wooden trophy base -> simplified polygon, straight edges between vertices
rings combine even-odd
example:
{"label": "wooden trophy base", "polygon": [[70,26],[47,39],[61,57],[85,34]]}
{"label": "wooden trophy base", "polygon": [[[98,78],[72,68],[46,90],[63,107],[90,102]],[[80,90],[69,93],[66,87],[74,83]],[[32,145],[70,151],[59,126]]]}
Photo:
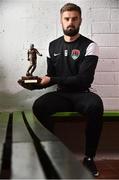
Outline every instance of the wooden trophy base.
{"label": "wooden trophy base", "polygon": [[32,84],[37,83],[41,80],[40,79],[38,76],[22,76],[21,80],[25,83],[29,83],[27,84],[31,83]]}
{"label": "wooden trophy base", "polygon": [[27,90],[41,89],[42,87],[42,85],[40,89],[40,84],[41,78],[37,76],[22,76],[21,79],[20,79],[17,81],[19,84],[20,85],[24,88],[29,89]]}

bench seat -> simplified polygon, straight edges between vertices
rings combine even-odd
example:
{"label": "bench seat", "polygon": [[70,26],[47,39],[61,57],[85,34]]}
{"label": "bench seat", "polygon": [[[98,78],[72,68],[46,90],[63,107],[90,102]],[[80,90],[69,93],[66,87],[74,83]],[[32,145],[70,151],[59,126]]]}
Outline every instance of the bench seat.
{"label": "bench seat", "polygon": [[90,178],[88,179],[93,179],[92,175],[85,169],[81,163],[71,151],[61,142],[59,138],[58,138],[41,125],[39,121],[34,117],[31,111],[26,111],[24,112],[12,112],[8,113],[2,112],[0,114],[0,179],[85,179]]}
{"label": "bench seat", "polygon": [[[76,112],[58,112],[56,113],[52,116],[57,116],[55,117],[62,116],[66,117],[69,116],[82,116],[78,113]],[[103,117],[119,117],[119,111],[105,111],[103,115]]]}

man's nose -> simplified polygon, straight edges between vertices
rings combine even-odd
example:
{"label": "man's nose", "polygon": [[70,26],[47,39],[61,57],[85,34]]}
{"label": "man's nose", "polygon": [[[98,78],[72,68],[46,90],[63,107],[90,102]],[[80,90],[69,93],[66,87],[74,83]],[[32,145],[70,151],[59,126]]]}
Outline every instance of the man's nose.
{"label": "man's nose", "polygon": [[74,20],[70,19],[68,24],[70,25],[68,26],[72,26],[73,25],[73,21]]}

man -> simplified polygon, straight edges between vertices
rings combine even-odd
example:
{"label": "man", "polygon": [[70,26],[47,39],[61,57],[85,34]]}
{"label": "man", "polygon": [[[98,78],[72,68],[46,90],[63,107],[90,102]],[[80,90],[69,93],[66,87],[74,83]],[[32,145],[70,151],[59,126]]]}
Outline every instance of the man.
{"label": "man", "polygon": [[86,135],[86,140],[85,155],[83,163],[91,172],[94,176],[98,176],[99,173],[94,162],[94,157],[95,157],[98,144],[101,133],[103,121],[102,122],[103,109],[103,105],[102,101],[100,97],[89,90],[93,81],[94,77],[95,70],[98,60],[98,48],[96,44],[91,40],[79,34],[79,30],[82,20],[81,15],[81,11],[80,7],[72,3],[68,3],[63,6],[60,11],[62,28],[65,35],[51,42],[49,46],[49,56],[47,59],[48,67],[47,71],[47,75],[41,78],[41,82],[37,85],[30,89],[39,89],[48,87],[52,85],[57,84],[57,91],[47,93],[43,95],[36,100],[33,105],[33,112],[39,121],[48,129],[53,132],[53,123],[50,116],[56,112],[75,111],[87,116]]}
{"label": "man", "polygon": [[[32,76],[34,71],[35,71],[37,63],[37,55],[42,56],[42,53],[41,55],[35,47],[34,49],[34,44],[32,44],[31,43],[30,48],[27,53],[28,57],[28,61],[30,61],[30,65],[27,71],[26,76]],[[30,71],[31,69],[31,73]]]}

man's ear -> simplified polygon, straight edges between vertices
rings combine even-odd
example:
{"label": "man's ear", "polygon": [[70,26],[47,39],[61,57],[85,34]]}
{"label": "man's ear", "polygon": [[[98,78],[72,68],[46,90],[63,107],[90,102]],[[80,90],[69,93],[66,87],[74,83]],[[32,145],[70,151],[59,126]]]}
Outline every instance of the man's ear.
{"label": "man's ear", "polygon": [[81,26],[82,21],[82,17],[81,16],[80,24]]}
{"label": "man's ear", "polygon": [[62,15],[60,15],[60,24],[62,24]]}

